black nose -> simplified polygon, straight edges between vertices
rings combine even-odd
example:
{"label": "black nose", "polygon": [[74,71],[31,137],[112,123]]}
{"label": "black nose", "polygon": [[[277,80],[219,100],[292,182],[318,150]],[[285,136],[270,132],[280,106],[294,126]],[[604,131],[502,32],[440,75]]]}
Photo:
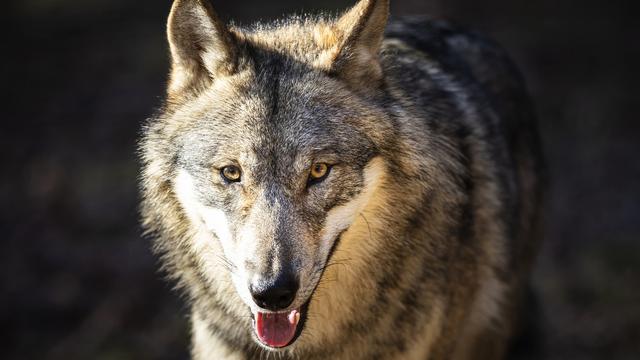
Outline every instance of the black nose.
{"label": "black nose", "polygon": [[250,292],[256,304],[264,309],[275,311],[281,310],[287,308],[294,300],[298,287],[298,282],[294,276],[290,274],[284,273],[279,275],[274,279],[267,279],[258,277],[254,277],[254,279],[249,286]]}

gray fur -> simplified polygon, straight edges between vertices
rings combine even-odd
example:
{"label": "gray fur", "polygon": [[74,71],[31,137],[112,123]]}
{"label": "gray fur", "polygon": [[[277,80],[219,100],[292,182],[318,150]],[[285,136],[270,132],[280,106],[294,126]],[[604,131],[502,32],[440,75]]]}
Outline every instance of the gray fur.
{"label": "gray fur", "polygon": [[[293,19],[250,29],[224,28],[205,1],[181,0],[176,2],[169,25],[174,63],[167,102],[163,112],[148,122],[141,144],[143,224],[153,236],[166,270],[188,297],[194,326],[193,355],[196,359],[214,358],[345,359],[496,359],[503,358],[519,328],[519,313],[538,234],[541,166],[534,118],[520,77],[501,49],[489,41],[441,22],[418,18],[391,21],[381,42],[389,2],[363,0],[341,19]],[[265,349],[254,340],[249,309],[230,283],[239,266],[256,275],[274,272],[289,265],[305,278],[294,305],[309,301],[303,329],[295,343],[280,350]],[[175,191],[175,181],[181,170],[193,177],[198,204],[224,210],[234,242],[244,228],[254,229],[256,252],[246,264],[230,261],[217,243],[211,243],[220,272],[212,273],[194,245],[198,230]],[[365,169],[374,162],[384,165],[384,176],[370,201],[349,227],[336,236],[330,253],[322,257],[319,240],[328,212],[357,198],[365,189]],[[189,39],[189,20],[205,24],[219,33],[201,35],[213,49],[182,45],[175,39]],[[308,168],[315,160],[334,164],[326,181],[307,187]],[[242,182],[226,184],[218,170],[231,162],[243,168]],[[184,7],[208,9],[198,16],[179,17]],[[225,55],[214,66],[204,53],[217,51]]]}

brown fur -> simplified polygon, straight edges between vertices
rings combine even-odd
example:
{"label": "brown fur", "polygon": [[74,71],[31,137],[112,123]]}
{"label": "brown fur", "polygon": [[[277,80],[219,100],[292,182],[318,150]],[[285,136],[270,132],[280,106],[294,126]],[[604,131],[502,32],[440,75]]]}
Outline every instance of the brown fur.
{"label": "brown fur", "polygon": [[[192,312],[194,358],[371,359],[504,359],[511,340],[518,334],[529,269],[537,246],[541,187],[539,150],[533,115],[521,79],[502,51],[494,43],[439,22],[411,19],[387,24],[388,1],[363,0],[339,18],[305,18],[246,29],[225,27],[205,0],[176,0],[169,18],[168,35],[173,60],[166,109],[148,124],[141,146],[143,163],[142,180],[144,226],[153,233],[166,270],[188,296]],[[292,307],[308,302],[305,324],[298,338],[285,349],[267,349],[254,341],[246,288],[239,275],[277,271],[291,264],[304,280]],[[306,181],[309,163],[320,159],[336,163],[330,177],[321,186],[310,188]],[[233,185],[220,183],[218,168],[231,160],[243,169],[243,181]],[[212,210],[228,223],[229,237],[220,224],[211,229],[203,225]],[[354,218],[334,237],[330,253],[321,242],[351,214]]]}

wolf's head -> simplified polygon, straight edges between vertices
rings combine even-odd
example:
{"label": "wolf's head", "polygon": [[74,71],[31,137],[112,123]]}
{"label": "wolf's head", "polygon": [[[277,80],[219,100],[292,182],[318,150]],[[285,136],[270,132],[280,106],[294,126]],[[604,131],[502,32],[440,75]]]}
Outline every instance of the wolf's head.
{"label": "wolf's head", "polygon": [[221,22],[205,0],[175,0],[168,23],[168,32],[172,61],[167,110],[162,117],[162,126],[150,130],[150,137],[162,138],[165,146],[157,155],[147,154],[147,172],[159,171],[150,159],[156,156],[163,157],[171,164],[171,191],[190,225],[192,235],[186,247],[197,259],[200,274],[214,285],[228,273],[247,314],[252,311],[255,333],[262,344],[272,348],[288,346],[301,330],[300,320],[326,266],[333,249],[343,232],[348,229],[383,181],[387,170],[378,144],[392,132],[391,120],[375,98],[383,82],[378,56],[388,13],[388,1],[363,0],[337,20],[327,19],[289,20],[272,27],[258,26],[251,29],[229,28]]}

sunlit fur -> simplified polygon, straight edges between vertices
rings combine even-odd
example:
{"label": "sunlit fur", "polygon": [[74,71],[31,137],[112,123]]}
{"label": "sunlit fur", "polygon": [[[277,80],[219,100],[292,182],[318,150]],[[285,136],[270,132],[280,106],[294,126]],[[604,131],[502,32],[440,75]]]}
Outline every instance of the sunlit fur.
{"label": "sunlit fur", "polygon": [[[537,248],[541,188],[538,140],[528,97],[517,71],[499,47],[478,35],[465,32],[445,23],[416,17],[387,22],[389,1],[363,0],[339,17],[296,17],[246,28],[225,26],[205,0],[175,0],[169,19],[168,32],[172,61],[165,106],[146,126],[140,145],[143,225],[152,237],[166,273],[186,296],[191,312],[193,358],[201,359],[503,359],[521,328],[530,267]],[[257,310],[247,285],[258,276],[275,274],[286,268],[294,272],[301,283],[289,310],[308,304],[300,337],[284,349],[269,349],[256,341],[250,315]],[[308,181],[311,165],[321,162],[330,165],[329,174],[317,183]],[[233,164],[242,172],[239,181],[224,180],[219,170]]]}

